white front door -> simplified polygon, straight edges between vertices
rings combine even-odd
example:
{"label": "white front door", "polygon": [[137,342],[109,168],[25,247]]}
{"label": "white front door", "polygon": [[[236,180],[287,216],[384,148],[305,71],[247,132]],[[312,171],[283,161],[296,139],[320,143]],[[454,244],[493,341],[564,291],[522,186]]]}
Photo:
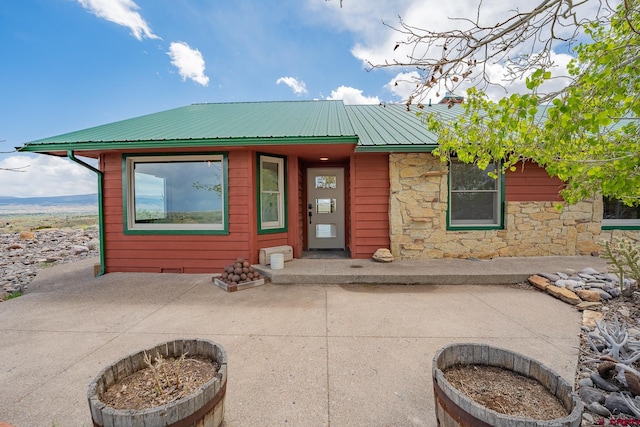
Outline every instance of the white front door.
{"label": "white front door", "polygon": [[307,209],[308,249],[345,249],[345,206],[344,183],[344,168],[308,168],[307,173],[307,196],[308,202]]}

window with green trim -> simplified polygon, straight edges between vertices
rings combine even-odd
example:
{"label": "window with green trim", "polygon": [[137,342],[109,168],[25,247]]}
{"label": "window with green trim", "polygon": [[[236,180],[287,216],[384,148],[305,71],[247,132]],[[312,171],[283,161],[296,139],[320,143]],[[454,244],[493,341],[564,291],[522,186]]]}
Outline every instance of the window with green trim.
{"label": "window with green trim", "polygon": [[632,206],[626,205],[622,200],[609,198],[603,198],[603,227],[612,228],[627,228],[627,227],[640,229],[640,205]]}
{"label": "window with green trim", "polygon": [[222,154],[214,155],[170,155],[126,156],[126,210],[128,231],[155,232],[163,231],[186,232],[209,232],[213,231],[224,232],[226,228],[226,161]]}
{"label": "window with green trim", "polygon": [[260,231],[267,232],[282,231],[286,229],[285,196],[285,159],[281,157],[259,155],[258,168],[258,186],[259,200],[258,219]]}
{"label": "window with green trim", "polygon": [[449,169],[449,191],[448,224],[450,228],[498,228],[502,226],[502,178],[495,179],[487,174],[494,172],[499,173],[498,164],[494,163],[489,165],[486,170],[480,170],[475,164],[466,164],[452,159]]}

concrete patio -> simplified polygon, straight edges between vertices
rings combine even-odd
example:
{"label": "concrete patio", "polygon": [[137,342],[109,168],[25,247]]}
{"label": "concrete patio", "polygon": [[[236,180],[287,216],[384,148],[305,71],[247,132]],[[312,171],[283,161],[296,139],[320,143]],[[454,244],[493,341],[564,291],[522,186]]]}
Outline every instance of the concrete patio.
{"label": "concrete patio", "polygon": [[[70,427],[92,425],[86,398],[88,385],[103,367],[133,352],[173,338],[200,338],[213,340],[225,346],[230,360],[224,426],[436,426],[430,365],[435,351],[452,342],[482,342],[516,351],[537,359],[573,383],[576,368],[581,315],[574,308],[543,293],[515,286],[490,284],[451,285],[430,280],[428,285],[384,285],[384,275],[365,266],[357,269],[360,276],[367,270],[378,278],[373,284],[269,284],[229,294],[212,284],[211,275],[115,273],[93,278],[94,259],[41,270],[25,295],[0,304],[0,385],[0,420],[18,427],[43,426]],[[487,261],[460,261],[430,264],[414,261],[414,273],[438,269],[476,276],[492,269]],[[339,271],[334,261],[314,260],[325,277]],[[580,262],[598,268],[604,265],[600,259],[572,258],[571,268],[581,268]],[[542,261],[548,269],[565,268],[551,258]],[[281,273],[294,271],[294,263],[287,263]],[[355,270],[346,263],[344,269]]]}

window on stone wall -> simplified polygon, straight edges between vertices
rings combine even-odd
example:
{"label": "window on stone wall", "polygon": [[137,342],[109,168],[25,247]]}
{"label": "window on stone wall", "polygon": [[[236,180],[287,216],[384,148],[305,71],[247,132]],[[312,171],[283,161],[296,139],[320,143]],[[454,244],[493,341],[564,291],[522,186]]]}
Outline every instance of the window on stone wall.
{"label": "window on stone wall", "polygon": [[609,198],[603,198],[603,228],[627,228],[640,229],[640,205],[634,206],[629,206],[623,203],[621,200]]}
{"label": "window on stone wall", "polygon": [[463,229],[476,228],[501,228],[502,224],[503,196],[502,198],[503,176],[496,179],[487,174],[498,169],[497,163],[490,164],[486,170],[480,170],[475,164],[466,164],[452,159],[449,169],[449,190],[448,227],[452,229],[459,228]]}

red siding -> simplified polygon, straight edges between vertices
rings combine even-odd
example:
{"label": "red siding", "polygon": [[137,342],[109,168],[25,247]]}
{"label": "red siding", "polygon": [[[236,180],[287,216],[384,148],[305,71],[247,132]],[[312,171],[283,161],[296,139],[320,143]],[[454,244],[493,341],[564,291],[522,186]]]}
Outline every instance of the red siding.
{"label": "red siding", "polygon": [[350,178],[351,186],[351,204],[352,258],[370,258],[378,248],[390,248],[389,227],[389,165],[388,154],[381,153],[379,154],[358,154],[352,158]]}
{"label": "red siding", "polygon": [[259,235],[257,240],[258,244],[258,249],[276,246],[288,245],[289,243],[288,239],[287,232],[283,232],[281,233],[263,234]]}
{"label": "red siding", "polygon": [[105,252],[107,272],[161,272],[165,271],[191,273],[207,273],[220,271],[222,267],[239,257],[247,258],[252,262],[257,262],[257,255],[255,234],[255,199],[253,188],[255,170],[254,153],[231,151],[229,155],[229,235],[124,235],[123,213],[122,159],[120,154],[105,154],[104,159],[104,190]]}
{"label": "red siding", "polygon": [[[294,249],[294,256],[299,256],[303,248],[306,213],[304,202],[305,190],[305,169],[297,155],[293,153],[288,157],[288,231],[270,234],[258,234],[256,211],[256,153],[252,151],[239,151],[233,150],[228,152],[229,224],[229,235],[182,235],[178,234],[156,235],[129,235],[124,233],[123,188],[123,165],[121,153],[105,153],[100,161],[104,172],[104,216],[106,272],[163,272],[207,273],[218,272],[225,266],[240,256],[257,264],[260,248],[290,244]],[[353,258],[369,258],[379,247],[389,247],[389,174],[387,154],[359,154],[352,156],[350,165],[345,169],[347,186],[345,195],[348,199],[346,240]]]}
{"label": "red siding", "polygon": [[304,220],[304,214],[307,210],[304,210],[302,194],[302,180],[300,164],[298,156],[289,156],[287,160],[287,169],[288,218],[288,244],[293,247],[293,257],[299,257],[302,252],[303,244],[303,232],[301,226]]}
{"label": "red siding", "polygon": [[505,197],[506,201],[563,201],[558,192],[565,186],[560,179],[550,177],[543,168],[536,164],[527,162],[526,164],[518,163],[514,172],[507,172],[505,179]]}
{"label": "red siding", "polygon": [[349,166],[344,168],[345,174],[344,178],[345,182],[344,188],[345,186],[345,245],[349,251],[353,252],[353,244],[351,231],[352,221],[352,214],[351,212],[352,204],[350,203],[352,195],[351,187],[350,170]]}

